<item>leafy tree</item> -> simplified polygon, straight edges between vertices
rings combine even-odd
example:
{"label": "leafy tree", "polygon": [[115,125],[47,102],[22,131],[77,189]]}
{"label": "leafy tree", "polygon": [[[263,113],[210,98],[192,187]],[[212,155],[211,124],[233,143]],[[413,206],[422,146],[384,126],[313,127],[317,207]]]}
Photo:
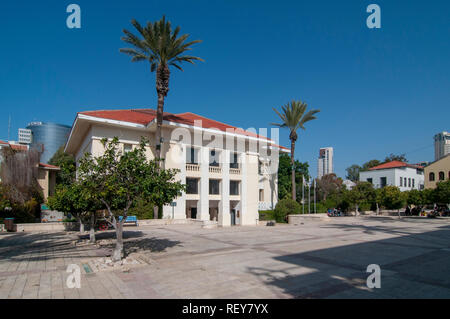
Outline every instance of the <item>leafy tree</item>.
{"label": "leafy tree", "polygon": [[145,154],[147,141],[142,137],[139,147],[123,154],[118,148],[118,138],[114,137],[111,141],[103,140],[104,153],[96,158],[87,153],[80,161],[79,170],[79,177],[82,182],[105,206],[116,232],[116,245],[112,257],[115,262],[123,258],[123,225],[133,204],[139,199],[151,202],[155,205],[161,205],[170,202],[184,191],[186,186],[174,180],[178,170],[172,169],[161,169],[159,163],[160,159],[148,161]]}
{"label": "leafy tree", "polygon": [[125,42],[133,46],[133,48],[121,48],[120,52],[130,55],[132,62],[147,61],[150,63],[150,72],[156,72],[156,89],[158,97],[157,115],[156,142],[156,159],[161,158],[161,130],[163,119],[164,100],[169,91],[170,65],[182,71],[181,64],[183,62],[194,64],[194,61],[203,61],[201,58],[189,55],[185,55],[187,51],[191,50],[193,45],[202,41],[199,40],[187,41],[189,34],[179,35],[180,29],[179,25],[173,30],[170,22],[163,16],[161,20],[154,22],[148,22],[146,26],[142,27],[134,18],[131,23],[138,32],[138,36],[125,29],[122,31],[125,35],[121,39]]}
{"label": "leafy tree", "polygon": [[415,205],[420,206],[424,204],[424,200],[423,193],[424,192],[415,189],[405,192],[406,199],[406,203],[409,205]]}
{"label": "leafy tree", "polygon": [[273,109],[280,118],[282,123],[273,123],[273,125],[288,128],[290,132],[289,138],[291,142],[291,174],[292,194],[292,198],[295,202],[296,198],[296,184],[295,175],[296,175],[294,158],[295,152],[295,144],[298,138],[297,130],[300,128],[305,130],[304,124],[317,118],[313,116],[321,110],[311,110],[306,113],[307,104],[300,101],[295,101],[295,100],[283,106],[281,114],[277,109]]}
{"label": "leafy tree", "polygon": [[348,179],[354,182],[360,181],[359,180],[359,172],[361,171],[362,167],[358,165],[354,164],[352,165],[346,169],[347,174],[346,177]]}
{"label": "leafy tree", "polygon": [[75,160],[73,156],[69,154],[64,152],[64,146],[61,146],[49,161],[49,164],[52,165],[59,166],[61,171],[58,171],[56,178],[56,184],[59,185],[61,184],[66,186],[71,184],[74,182],[76,174],[76,167]]}
{"label": "leafy tree", "polygon": [[396,155],[391,153],[390,155],[386,157],[384,161],[385,163],[395,161],[408,162],[407,158],[406,158],[405,154]]}
{"label": "leafy tree", "polygon": [[382,188],[381,187],[379,195],[381,203],[381,205],[387,209],[399,209],[403,207],[406,201],[405,195],[401,192],[399,188],[395,186],[386,186]]}
{"label": "leafy tree", "polygon": [[[291,171],[291,160],[289,155],[285,153],[280,153],[279,157],[278,176],[278,197],[280,200],[289,196],[292,194]],[[301,187],[304,176],[305,181],[308,181],[310,177],[309,174],[309,166],[307,162],[301,162],[296,159],[294,163],[295,175],[295,181],[297,186],[297,195],[301,198]]]}
{"label": "leafy tree", "polygon": [[434,190],[434,196],[437,203],[444,204],[450,204],[450,180],[446,180],[448,181],[443,181],[439,182]]}
{"label": "leafy tree", "polygon": [[319,200],[321,200],[326,201],[329,195],[333,194],[337,194],[342,191],[343,187],[343,183],[342,179],[337,177],[336,174],[332,173],[332,174],[323,175],[321,179],[316,179],[317,191]]}
{"label": "leafy tree", "polygon": [[368,182],[359,182],[356,186],[352,188],[352,190],[345,192],[345,197],[349,203],[354,205],[356,214],[358,212],[360,206],[364,204],[370,204],[376,200],[376,194],[372,184]]}
{"label": "leafy tree", "polygon": [[382,163],[379,160],[375,159],[373,159],[363,164],[361,170],[359,171],[367,171],[371,168],[379,165]]}
{"label": "leafy tree", "polygon": [[423,200],[423,205],[430,205],[435,203],[436,202],[436,198],[435,197],[436,193],[434,189],[423,189],[421,192],[422,202]]}

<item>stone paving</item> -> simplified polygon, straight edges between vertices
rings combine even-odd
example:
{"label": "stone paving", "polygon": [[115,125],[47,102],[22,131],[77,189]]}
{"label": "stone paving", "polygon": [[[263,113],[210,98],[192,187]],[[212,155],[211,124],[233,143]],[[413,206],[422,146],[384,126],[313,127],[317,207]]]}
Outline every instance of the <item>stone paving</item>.
{"label": "stone paving", "polygon": [[[90,265],[94,261],[109,254],[109,247],[94,245],[73,245],[79,236],[72,233],[0,233],[0,298],[249,298],[450,298],[450,219],[367,217],[332,218],[329,222],[307,221],[297,226],[285,225],[204,229],[196,225],[184,225],[127,227],[125,234],[127,252],[139,257],[141,262],[138,266],[123,270],[100,271],[88,272],[82,267],[81,288],[69,289],[66,284],[68,274],[66,270],[69,264]],[[381,268],[381,289],[369,289],[366,285],[366,269],[369,264],[378,264]],[[113,236],[113,232],[97,234],[101,240]]]}

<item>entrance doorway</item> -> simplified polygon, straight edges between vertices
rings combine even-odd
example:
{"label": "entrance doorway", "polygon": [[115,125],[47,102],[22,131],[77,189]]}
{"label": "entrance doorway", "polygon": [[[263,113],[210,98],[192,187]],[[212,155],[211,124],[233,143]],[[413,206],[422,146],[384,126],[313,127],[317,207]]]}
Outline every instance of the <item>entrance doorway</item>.
{"label": "entrance doorway", "polygon": [[230,213],[231,217],[231,224],[232,226],[236,225],[236,210],[234,209],[232,209]]}

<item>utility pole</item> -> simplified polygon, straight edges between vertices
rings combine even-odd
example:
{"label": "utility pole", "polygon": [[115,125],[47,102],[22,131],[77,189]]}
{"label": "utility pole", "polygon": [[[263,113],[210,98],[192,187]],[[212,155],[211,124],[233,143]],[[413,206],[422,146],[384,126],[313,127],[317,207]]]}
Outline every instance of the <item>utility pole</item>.
{"label": "utility pole", "polygon": [[309,179],[308,184],[308,214],[310,214],[310,192],[311,184]]}
{"label": "utility pole", "polygon": [[305,212],[305,208],[304,210],[305,205],[304,194],[304,188],[305,182],[304,175],[302,175],[302,211],[303,215]]}
{"label": "utility pole", "polygon": [[10,136],[11,122],[11,115],[9,115],[8,130],[8,144],[10,140]]}
{"label": "utility pole", "polygon": [[315,179],[313,180],[314,186],[314,214],[316,214],[316,184]]}

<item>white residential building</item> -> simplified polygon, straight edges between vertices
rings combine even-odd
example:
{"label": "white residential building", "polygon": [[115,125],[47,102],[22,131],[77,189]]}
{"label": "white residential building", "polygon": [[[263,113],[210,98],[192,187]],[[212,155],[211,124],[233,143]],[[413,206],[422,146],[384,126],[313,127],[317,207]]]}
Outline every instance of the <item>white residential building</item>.
{"label": "white residential building", "polygon": [[398,161],[392,161],[373,167],[367,171],[360,172],[360,181],[367,181],[373,184],[375,188],[381,188],[387,186],[397,186],[402,191],[406,191],[414,189],[420,190],[424,188],[424,175],[422,166],[414,165]]}
{"label": "white residential building", "polygon": [[325,148],[321,148],[319,152],[318,165],[318,171],[317,175],[319,179],[323,176],[329,174],[333,173],[333,148],[331,147],[327,147]]}
{"label": "white residential building", "polygon": [[[187,191],[175,200],[176,206],[163,207],[163,218],[172,218],[172,209],[174,219],[194,219],[208,221],[217,221],[219,226],[242,225],[256,225],[259,218],[258,210],[273,209],[277,202],[277,176],[279,151],[290,153],[288,149],[277,145],[274,141],[263,136],[191,113],[171,114],[165,112],[163,118],[161,155],[164,159],[165,168],[176,168],[180,170],[177,179],[187,185]],[[142,136],[150,140],[150,145],[147,149],[147,158],[154,159],[155,149],[156,111],[151,109],[135,109],[131,110],[93,111],[78,113],[64,151],[74,155],[77,163],[86,151],[96,157],[103,152],[102,139],[118,136],[120,145],[124,151],[130,150],[137,146]]]}
{"label": "white residential building", "polygon": [[32,131],[29,129],[19,128],[18,133],[18,142],[21,144],[31,144],[32,142]]}
{"label": "white residential building", "polygon": [[439,160],[448,154],[450,154],[450,133],[445,131],[440,133],[439,133],[434,136],[435,157],[435,161]]}

